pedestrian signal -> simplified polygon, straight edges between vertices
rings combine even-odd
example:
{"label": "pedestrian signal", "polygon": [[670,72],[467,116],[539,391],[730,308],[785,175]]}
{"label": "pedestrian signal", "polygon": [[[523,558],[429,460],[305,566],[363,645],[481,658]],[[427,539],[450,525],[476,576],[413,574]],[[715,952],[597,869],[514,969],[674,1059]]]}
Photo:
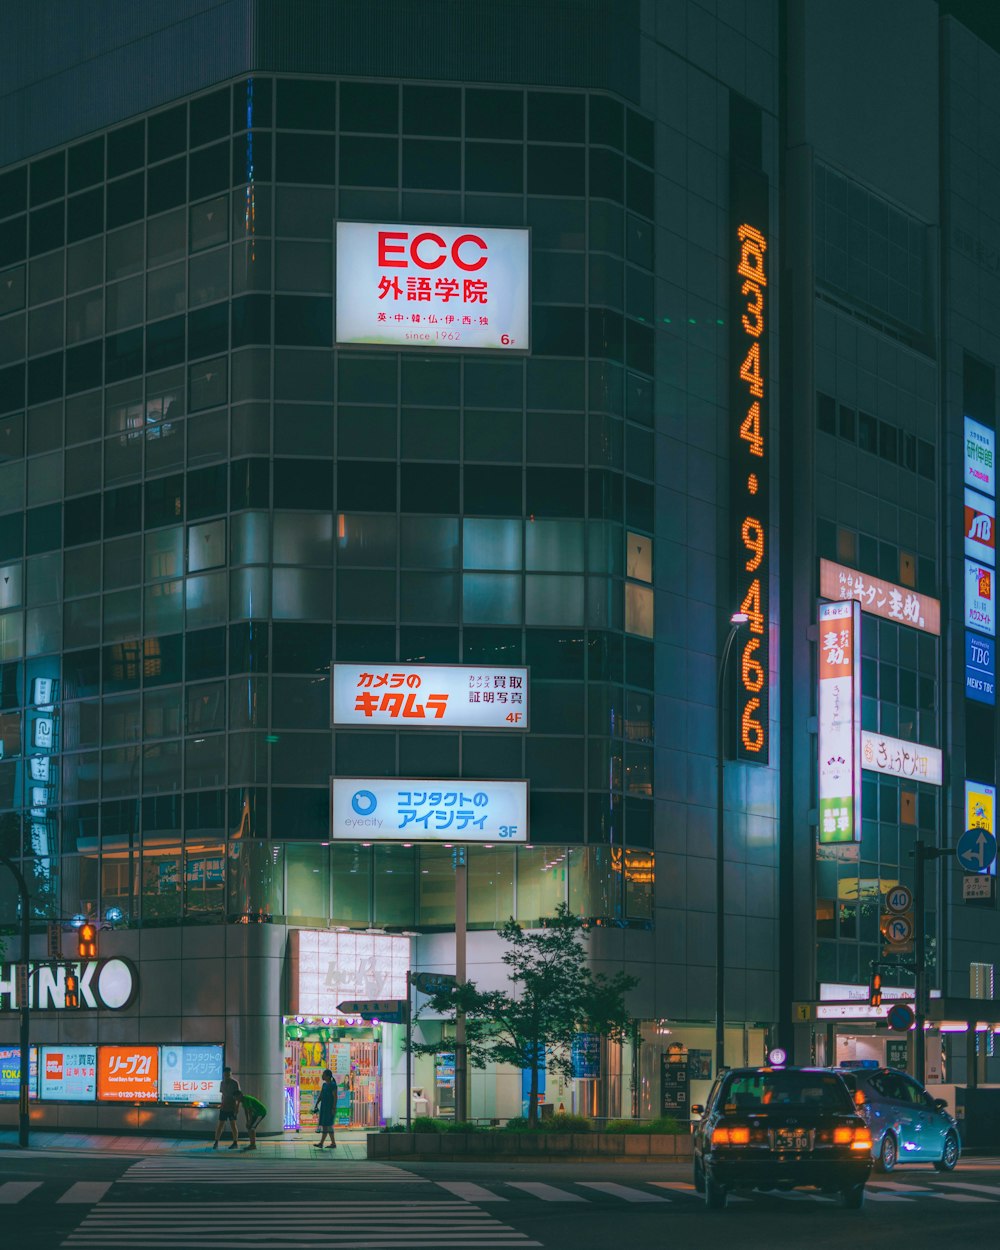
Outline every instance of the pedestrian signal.
{"label": "pedestrian signal", "polygon": [[871,1007],[880,1007],[882,1002],[882,980],[881,975],[877,970],[872,972],[870,980],[869,993],[869,1002]]}
{"label": "pedestrian signal", "polygon": [[97,927],[92,923],[86,922],[78,929],[78,957],[82,960],[92,960],[97,958]]}
{"label": "pedestrian signal", "polygon": [[64,1004],[67,1009],[79,1007],[79,978],[75,971],[67,971],[65,975],[64,988]]}

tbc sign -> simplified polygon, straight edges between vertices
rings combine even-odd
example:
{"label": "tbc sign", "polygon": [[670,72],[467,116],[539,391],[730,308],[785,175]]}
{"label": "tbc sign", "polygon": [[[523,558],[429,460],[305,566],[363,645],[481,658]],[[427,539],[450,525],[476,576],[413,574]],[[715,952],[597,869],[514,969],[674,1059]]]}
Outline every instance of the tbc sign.
{"label": "tbc sign", "polygon": [[[122,957],[100,960],[72,963],[67,966],[75,969],[79,978],[79,1007],[102,1010],[122,1010],[133,1002],[139,986],[138,971],[130,960]],[[29,983],[29,1006],[34,1010],[65,1010],[65,987],[66,963],[51,965],[40,962],[31,964]],[[15,963],[5,963],[0,966],[0,1010],[18,1010],[20,1006],[17,971],[20,966]]]}

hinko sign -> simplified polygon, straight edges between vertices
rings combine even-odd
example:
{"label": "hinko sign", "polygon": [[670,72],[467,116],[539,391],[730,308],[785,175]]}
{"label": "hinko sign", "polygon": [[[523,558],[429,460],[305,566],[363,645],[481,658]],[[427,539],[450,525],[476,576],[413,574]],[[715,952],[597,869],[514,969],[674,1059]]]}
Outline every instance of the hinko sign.
{"label": "hinko sign", "polygon": [[[29,1005],[32,1010],[67,1010],[92,1009],[116,1011],[126,1008],[133,1002],[139,986],[138,970],[130,960],[122,958],[81,962],[68,961],[68,965],[76,971],[79,978],[79,1008],[65,1008],[65,973],[67,964],[62,962],[52,964],[42,961],[32,962],[29,983]],[[18,1010],[20,1006],[17,993],[17,963],[0,964],[0,1010]]]}
{"label": "hinko sign", "polygon": [[468,227],[338,222],[336,232],[336,342],[396,347],[489,349],[527,351],[530,345],[529,231]]}
{"label": "hinko sign", "polygon": [[365,778],[336,778],[332,780],[331,837],[336,840],[371,841],[470,843],[527,842],[527,782],[459,779]]}

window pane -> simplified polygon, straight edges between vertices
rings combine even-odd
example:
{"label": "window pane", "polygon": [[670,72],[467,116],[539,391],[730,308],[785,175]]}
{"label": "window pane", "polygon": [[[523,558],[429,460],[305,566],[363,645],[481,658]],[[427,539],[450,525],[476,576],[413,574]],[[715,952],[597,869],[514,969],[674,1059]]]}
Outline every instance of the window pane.
{"label": "window pane", "polygon": [[396,519],[394,515],[358,515],[339,513],[337,520],[337,541],[338,563],[342,566],[394,567],[396,562]]}
{"label": "window pane", "polygon": [[332,616],[332,586],[330,573],[325,570],[308,570],[292,568],[275,568],[273,574],[273,615],[275,619],[296,620],[330,620]]}
{"label": "window pane", "polygon": [[332,513],[299,513],[275,512],[274,517],[274,538],[273,559],[275,564],[304,565],[329,565],[331,558],[332,526]]}
{"label": "window pane", "polygon": [[627,538],[626,563],[626,576],[649,583],[652,583],[652,539],[644,535],[628,533]]}
{"label": "window pane", "polygon": [[467,574],[463,578],[463,612],[465,622],[469,624],[519,624],[521,620],[521,577],[516,574]]}
{"label": "window pane", "polygon": [[308,918],[326,924],[330,909],[330,851],[327,847],[291,843],[286,848],[287,916],[303,919]]}
{"label": "window pane", "polygon": [[652,589],[631,583],[625,583],[625,626],[626,632],[640,635],[649,638],[654,637],[654,606]]}
{"label": "window pane", "polygon": [[453,518],[442,518],[406,516],[402,518],[400,539],[401,551],[401,565],[405,568],[433,568],[458,569],[458,520]]}
{"label": "window pane", "polygon": [[225,564],[226,553],[225,532],[226,520],[217,520],[205,524],[190,526],[188,530],[188,571],[195,572]]}
{"label": "window pane", "polygon": [[554,914],[558,905],[566,900],[566,852],[539,848],[516,848],[517,872],[517,918],[520,923],[531,923]]}
{"label": "window pane", "polygon": [[234,570],[230,576],[230,619],[255,619],[269,614],[270,604],[271,570],[267,568],[253,567]]}
{"label": "window pane", "polygon": [[226,622],[228,614],[227,593],[227,578],[224,571],[187,578],[185,584],[185,594],[187,614],[187,625],[189,629]]}
{"label": "window pane", "polygon": [[583,577],[560,577],[549,575],[529,575],[525,578],[525,620],[527,625],[583,625]]}
{"label": "window pane", "polygon": [[549,570],[563,572],[583,571],[583,542],[584,522],[577,520],[537,520],[526,524],[526,568],[534,570]]}
{"label": "window pane", "polygon": [[249,512],[232,516],[231,526],[231,563],[235,565],[243,564],[269,563],[270,556],[269,514],[264,512]]}
{"label": "window pane", "polygon": [[521,520],[479,519],[465,519],[463,527],[464,548],[463,563],[466,569],[521,569]]}

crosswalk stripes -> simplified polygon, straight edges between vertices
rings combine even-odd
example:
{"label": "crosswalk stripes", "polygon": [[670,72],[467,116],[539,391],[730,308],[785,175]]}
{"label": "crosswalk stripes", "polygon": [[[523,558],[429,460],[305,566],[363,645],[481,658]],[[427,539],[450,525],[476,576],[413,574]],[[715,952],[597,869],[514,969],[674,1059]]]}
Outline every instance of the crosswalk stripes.
{"label": "crosswalk stripes", "polygon": [[390,1164],[323,1159],[295,1161],[278,1161],[240,1157],[219,1156],[208,1151],[205,1157],[152,1157],[132,1164],[118,1182],[127,1184],[176,1183],[199,1183],[243,1185],[313,1183],[320,1179],[329,1184],[429,1184],[426,1179]]}
{"label": "crosswalk stripes", "polygon": [[56,1200],[61,1204],[92,1204],[100,1201],[111,1187],[112,1181],[100,1181],[96,1182],[76,1182]]}
{"label": "crosswalk stripes", "polygon": [[580,1186],[621,1198],[626,1201],[636,1203],[640,1202],[647,1203],[652,1202],[661,1203],[669,1201],[660,1195],[612,1182],[577,1182]]}
{"label": "crosswalk stripes", "polygon": [[452,1248],[525,1250],[542,1245],[471,1204],[453,1199],[440,1201],[247,1202],[210,1204],[199,1202],[141,1203],[106,1201],[93,1207],[76,1230],[62,1242],[62,1247],[95,1247],[99,1250],[119,1250],[217,1245],[236,1247],[246,1244],[247,1229],[252,1229],[254,1250],[330,1250],[448,1250]]}
{"label": "crosswalk stripes", "polygon": [[480,1185],[471,1182],[457,1181],[440,1181],[435,1183],[441,1188],[459,1198],[472,1202],[507,1202],[506,1198],[496,1194]]}
{"label": "crosswalk stripes", "polygon": [[7,1182],[0,1185],[0,1204],[7,1205],[17,1203],[40,1186],[42,1182]]}
{"label": "crosswalk stripes", "polygon": [[505,1183],[510,1187],[523,1191],[531,1196],[547,1202],[585,1202],[588,1200],[582,1196],[546,1183],[538,1182],[521,1182],[509,1181]]}
{"label": "crosswalk stripes", "polygon": [[938,1183],[940,1187],[950,1189],[956,1189],[972,1191],[979,1194],[986,1194],[995,1197],[1000,1197],[1000,1187],[975,1183],[955,1181],[942,1181]]}

